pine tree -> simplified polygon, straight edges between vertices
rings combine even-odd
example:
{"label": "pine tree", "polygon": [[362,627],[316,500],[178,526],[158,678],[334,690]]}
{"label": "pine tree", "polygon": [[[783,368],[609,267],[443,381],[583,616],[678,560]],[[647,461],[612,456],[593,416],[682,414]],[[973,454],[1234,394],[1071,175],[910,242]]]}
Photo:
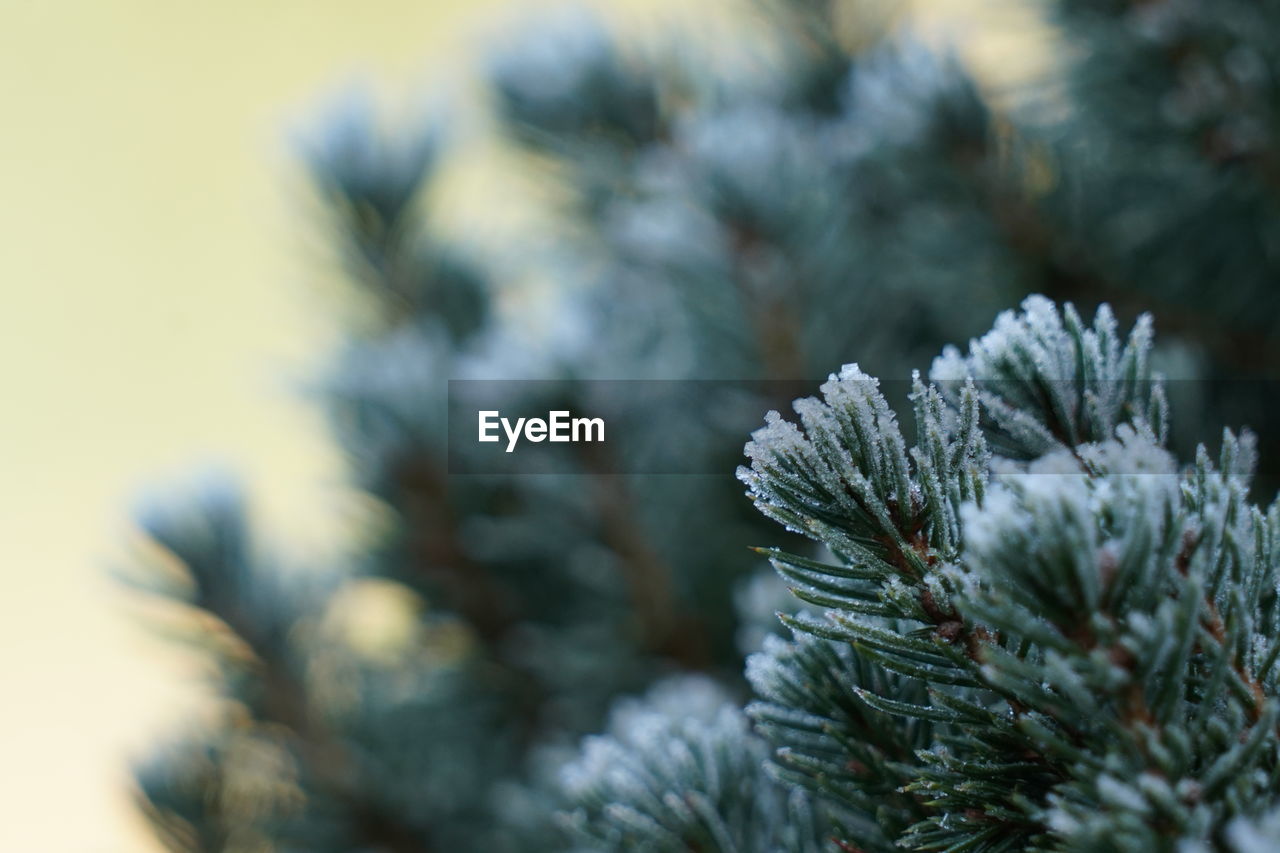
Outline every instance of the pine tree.
{"label": "pine tree", "polygon": [[[344,565],[293,570],[259,542],[240,486],[217,476],[140,511],[140,525],[155,544],[142,585],[195,609],[190,635],[217,664],[218,715],[138,765],[140,803],[171,850],[752,850],[887,849],[1126,849],[1180,839],[1212,849],[1264,850],[1278,823],[1268,812],[1272,520],[1247,503],[1252,439],[1227,435],[1215,466],[1204,451],[1186,476],[1173,463],[1218,423],[1254,422],[1267,450],[1269,412],[1247,407],[1256,384],[1156,382],[1151,362],[1190,357],[1203,375],[1265,376],[1274,358],[1272,124],[1275,15],[1246,3],[1058,4],[1071,59],[1012,108],[975,82],[961,60],[837,2],[763,1],[733,35],[738,55],[687,32],[635,46],[580,11],[551,18],[498,45],[485,71],[498,131],[551,201],[543,223],[517,244],[459,240],[441,225],[432,190],[452,162],[451,116],[389,128],[366,98],[347,99],[320,120],[303,149],[333,248],[365,310],[315,389],[358,487],[386,510],[387,521]],[[520,393],[570,409],[586,402],[583,379],[810,380],[847,361],[894,381],[1031,291],[1090,305],[1110,300],[1124,319],[1153,304],[1175,347],[1153,351],[1147,320],[1123,343],[1107,311],[1092,326],[1037,299],[962,354],[948,351],[911,390],[912,449],[871,378],[852,368],[823,385],[823,399],[797,404],[803,430],[776,419],[752,443],[748,485],[763,515],[752,515],[732,477],[617,475],[616,460],[585,451],[558,475],[449,477],[447,379],[534,378]],[[734,424],[660,397],[650,417],[694,471],[733,471],[741,438]],[[391,654],[368,655],[334,628],[351,597],[371,588],[389,590],[411,610],[409,637]],[[509,306],[520,281],[541,278],[549,328],[533,329]],[[802,611],[743,548],[773,541],[765,556],[812,611]],[[756,414],[780,403],[763,383],[736,404]],[[620,437],[623,444],[655,441],[653,430]]]}
{"label": "pine tree", "polygon": [[[795,401],[798,426],[772,411],[746,448],[751,464],[738,472],[760,512],[820,545],[817,558],[770,548],[766,553],[799,602],[781,616],[794,639],[770,638],[746,666],[758,699],[746,711],[775,750],[770,766],[779,785],[811,794],[829,818],[829,836],[842,850],[1268,850],[1280,843],[1271,813],[1280,798],[1276,626],[1280,611],[1280,502],[1265,510],[1247,500],[1254,453],[1252,435],[1225,433],[1218,461],[1201,446],[1193,465],[1180,470],[1164,445],[1167,412],[1160,379],[1150,368],[1151,325],[1145,316],[1124,340],[1105,305],[1088,327],[1073,310],[1033,296],[962,354],[949,348],[911,394],[916,437],[912,446],[875,381],[851,364],[820,387],[822,396]],[[684,749],[623,736],[589,745],[581,764],[599,766],[594,787],[565,776],[577,804],[571,820],[613,849],[740,850],[732,831],[763,839],[778,829],[750,830],[733,802],[713,819],[690,819],[679,806],[722,793],[708,757],[684,768]],[[634,784],[630,764],[648,758],[653,782]],[[751,737],[738,736],[738,751],[755,752]],[[688,750],[706,735],[682,732]],[[778,814],[790,830],[808,825]]]}

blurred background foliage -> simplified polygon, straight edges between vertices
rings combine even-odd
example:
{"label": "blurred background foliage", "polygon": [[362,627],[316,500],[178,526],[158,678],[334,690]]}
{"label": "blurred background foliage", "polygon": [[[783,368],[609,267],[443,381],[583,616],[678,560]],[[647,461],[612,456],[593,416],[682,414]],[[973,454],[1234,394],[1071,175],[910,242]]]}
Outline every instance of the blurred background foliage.
{"label": "blurred background foliage", "polygon": [[[744,0],[695,9],[538,6],[467,45],[469,72],[441,76],[390,106],[377,88],[350,86],[324,102],[293,136],[308,245],[267,234],[306,259],[309,311],[339,318],[302,393],[328,421],[356,496],[325,527],[260,534],[237,481],[217,472],[147,499],[137,516],[146,535],[120,563],[130,582],[183,609],[141,603],[148,618],[195,650],[209,689],[181,731],[168,726],[137,766],[138,802],[164,846],[178,850],[548,850],[568,843],[552,816],[561,799],[560,772],[582,736],[631,718],[610,704],[674,673],[704,672],[728,698],[742,696],[741,660],[769,629],[776,590],[744,546],[777,538],[751,511],[732,475],[744,439],[701,411],[655,410],[654,421],[724,477],[602,477],[610,462],[584,452],[575,476],[449,479],[443,467],[446,378],[819,378],[846,360],[893,378],[988,327],[995,312],[1036,291],[1091,306],[1109,299],[1126,322],[1144,308],[1158,314],[1168,370],[1179,378],[1268,378],[1276,362],[1273,151],[1276,24],[1265,7],[1188,2],[1047,4],[963,4]],[[1247,405],[1258,384],[1184,382],[1216,423],[1244,411],[1267,438],[1266,412]],[[216,328],[234,341],[238,316]],[[284,100],[305,102],[295,79]],[[554,397],[573,408],[572,384]],[[144,382],[149,395],[176,380]],[[1207,438],[1191,423],[1183,439]]]}

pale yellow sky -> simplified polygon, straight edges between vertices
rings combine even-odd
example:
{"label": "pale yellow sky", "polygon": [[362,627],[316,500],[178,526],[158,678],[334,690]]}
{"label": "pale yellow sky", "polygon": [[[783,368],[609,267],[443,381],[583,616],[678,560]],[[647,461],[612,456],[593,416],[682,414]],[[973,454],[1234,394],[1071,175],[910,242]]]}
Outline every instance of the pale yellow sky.
{"label": "pale yellow sky", "polygon": [[290,181],[284,131],[326,89],[362,72],[392,90],[449,87],[440,70],[458,66],[498,0],[52,0],[11,3],[0,6],[0,524],[0,804],[0,851],[115,853],[154,850],[128,805],[126,755],[140,747],[195,694],[185,660],[140,629],[106,571],[122,554],[130,502],[141,487],[180,475],[202,460],[227,459],[245,474],[278,531],[314,529],[340,499],[340,474],[318,418],[286,389],[326,349],[328,308],[307,285],[320,271],[307,248],[305,206]]}
{"label": "pale yellow sky", "polygon": [[184,473],[194,461],[232,460],[278,515],[297,517],[323,512],[324,485],[338,478],[317,417],[285,392],[291,376],[323,349],[325,306],[310,298],[302,200],[289,190],[283,132],[323,90],[359,73],[404,87],[461,52],[482,8],[500,1],[242,0],[48,0],[0,7],[0,540],[0,804],[0,850],[111,853],[153,850],[127,805],[125,757],[193,691],[178,658],[137,626],[106,572],[121,551],[129,504],[139,487]]}

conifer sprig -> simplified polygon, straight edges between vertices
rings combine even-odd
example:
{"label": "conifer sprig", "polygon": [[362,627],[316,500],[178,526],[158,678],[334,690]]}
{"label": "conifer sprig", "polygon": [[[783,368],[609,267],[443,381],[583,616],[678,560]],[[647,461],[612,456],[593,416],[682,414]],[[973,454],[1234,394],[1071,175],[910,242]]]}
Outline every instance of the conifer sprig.
{"label": "conifer sprig", "polygon": [[797,401],[798,427],[773,412],[746,448],[752,464],[738,473],[761,512],[825,546],[826,559],[766,552],[796,596],[823,614],[782,615],[797,641],[772,641],[747,667],[761,700],[748,710],[776,746],[778,774],[838,803],[878,829],[842,840],[857,849],[881,849],[886,842],[917,850],[1172,850],[1178,843],[1218,845],[1271,805],[1278,791],[1274,626],[1277,618],[1276,508],[1265,512],[1247,502],[1253,439],[1226,432],[1217,465],[1202,447],[1194,465],[1181,472],[1163,443],[1168,415],[1159,378],[1150,371],[1151,321],[1143,317],[1123,344],[1107,308],[1086,328],[1073,310],[1034,296],[971,345],[967,359],[950,349],[934,366],[936,385],[914,384],[917,445],[908,450],[894,414],[870,378],[850,367],[821,386],[823,398]]}

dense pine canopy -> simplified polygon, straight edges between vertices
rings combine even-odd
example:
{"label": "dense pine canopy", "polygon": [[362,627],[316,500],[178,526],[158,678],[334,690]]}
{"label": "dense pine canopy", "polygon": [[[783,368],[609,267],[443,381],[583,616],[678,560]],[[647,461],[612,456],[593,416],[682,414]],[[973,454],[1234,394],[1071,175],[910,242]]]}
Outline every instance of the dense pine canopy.
{"label": "dense pine canopy", "polygon": [[[495,131],[543,203],[519,239],[445,229],[433,191],[457,161],[452,116],[389,127],[369,100],[347,98],[319,119],[303,150],[330,243],[363,310],[312,389],[349,461],[350,481],[379,511],[339,566],[286,567],[259,535],[235,479],[215,475],[148,504],[138,522],[153,544],[138,583],[194,612],[185,633],[214,663],[215,721],[158,746],[136,769],[140,806],[173,851],[1142,851],[1255,853],[1280,849],[1278,706],[1280,511],[1270,505],[1280,451],[1270,378],[1280,365],[1280,184],[1276,180],[1280,8],[1270,1],[1049,2],[1062,60],[1010,97],[994,97],[954,53],[841,0],[745,0],[733,39],[672,29],[643,42],[580,10],[549,17],[494,45],[484,71]],[[790,404],[761,381],[732,399],[766,420],[741,455],[744,430],[707,400],[646,399],[646,423],[614,436],[618,447],[673,446],[695,477],[620,473],[609,457],[585,451],[556,474],[450,476],[448,379],[532,379],[524,403],[575,410],[590,406],[582,379],[795,380],[810,394]],[[338,629],[346,606],[369,590],[393,591],[407,625],[394,649],[372,653]]]}

